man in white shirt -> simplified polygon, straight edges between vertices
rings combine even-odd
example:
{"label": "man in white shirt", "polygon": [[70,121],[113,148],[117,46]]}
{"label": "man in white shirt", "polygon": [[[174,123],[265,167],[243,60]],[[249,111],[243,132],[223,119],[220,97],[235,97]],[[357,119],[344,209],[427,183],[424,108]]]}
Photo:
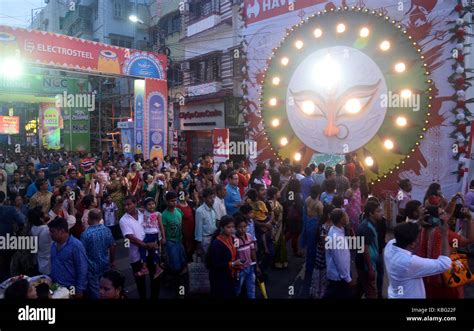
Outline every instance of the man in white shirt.
{"label": "man in white shirt", "polygon": [[447,271],[451,268],[452,262],[449,256],[450,250],[448,243],[448,228],[447,221],[449,217],[445,212],[440,215],[441,223],[440,227],[441,237],[441,255],[436,259],[423,258],[415,255],[411,252],[415,246],[419,231],[419,225],[410,222],[398,224],[394,230],[394,234],[395,238],[388,242],[384,250],[384,260],[389,280],[388,293],[388,298],[417,299],[425,299],[426,295],[423,278],[429,276],[440,274]]}
{"label": "man in white shirt", "polygon": [[403,179],[399,181],[399,188],[400,188],[397,194],[398,213],[400,221],[399,222],[404,220],[404,217],[406,217],[405,210],[406,205],[408,201],[412,200],[411,192],[412,190],[412,185],[409,179]]}
{"label": "man in white shirt", "polygon": [[217,220],[220,220],[223,216],[227,215],[224,199],[226,195],[227,191],[225,186],[221,184],[217,184],[216,187],[216,198],[215,196],[213,207],[216,213]]}
{"label": "man in white shirt", "polygon": [[[129,242],[129,258],[140,299],[146,299],[146,285],[145,276],[139,276],[137,273],[141,270],[143,265],[140,259],[139,247],[149,250],[159,249],[157,243],[144,243],[145,234],[143,226],[143,214],[136,207],[137,202],[135,196],[128,196],[124,201],[125,213],[120,220],[120,227],[123,235]],[[154,269],[155,267],[153,263],[147,263],[148,270],[150,271],[151,295],[152,298],[158,298],[160,286],[159,278],[154,279]]]}
{"label": "man in white shirt", "polygon": [[203,197],[204,203],[196,210],[195,221],[195,239],[198,243],[197,254],[203,257],[205,256],[210,245],[212,236],[217,229],[217,216],[216,212],[213,207],[215,196],[214,190],[211,188],[207,188],[203,190]]}
{"label": "man in white shirt", "polygon": [[[333,224],[330,229],[326,238],[325,248],[327,273],[327,279],[328,283],[323,298],[329,298],[346,299],[351,297],[351,291],[350,287],[355,284],[351,277],[351,258],[345,235],[344,227],[349,224],[349,219],[347,214],[341,209],[338,208],[331,211],[330,218]],[[339,242],[344,242],[344,245],[340,245]]]}

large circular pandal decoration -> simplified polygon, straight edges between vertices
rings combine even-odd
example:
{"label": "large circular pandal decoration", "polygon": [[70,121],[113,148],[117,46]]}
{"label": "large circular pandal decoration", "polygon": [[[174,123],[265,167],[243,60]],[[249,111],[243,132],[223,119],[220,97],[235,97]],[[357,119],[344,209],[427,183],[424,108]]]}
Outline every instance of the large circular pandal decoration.
{"label": "large circular pandal decoration", "polygon": [[431,105],[432,80],[427,77],[430,73],[419,46],[401,25],[382,13],[359,7],[345,7],[318,12],[288,30],[285,37],[273,51],[264,74],[260,96],[260,109],[267,141],[275,157],[307,163],[315,153],[328,154],[340,154],[355,153],[365,167],[367,179],[373,183],[382,179],[400,167],[415,150],[427,129]]}

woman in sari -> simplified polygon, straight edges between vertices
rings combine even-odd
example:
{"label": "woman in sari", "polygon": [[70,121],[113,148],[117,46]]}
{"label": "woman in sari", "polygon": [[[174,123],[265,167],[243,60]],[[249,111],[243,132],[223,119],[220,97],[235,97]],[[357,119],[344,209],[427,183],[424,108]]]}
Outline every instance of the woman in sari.
{"label": "woman in sari", "polygon": [[270,187],[267,192],[268,200],[274,214],[273,226],[272,233],[272,237],[274,244],[274,253],[275,251],[274,262],[275,268],[280,269],[288,267],[288,260],[287,256],[286,243],[284,234],[283,223],[283,206],[279,203],[280,195],[280,191],[275,187]]}
{"label": "woman in sari", "polygon": [[361,205],[362,207],[362,200],[360,188],[360,180],[357,176],[351,179],[351,184],[350,188],[346,191],[345,195],[348,200],[348,205],[345,209],[348,215],[350,221],[353,234],[357,233],[360,221],[359,217],[362,212]]}
{"label": "woman in sari", "polygon": [[111,170],[109,173],[110,177],[110,181],[107,187],[107,191],[112,200],[116,205],[118,209],[117,214],[117,219],[119,219],[125,214],[124,207],[124,203],[126,187],[124,184],[124,180],[118,177],[117,171]]}
{"label": "woman in sari", "polygon": [[[427,299],[460,299],[464,298],[464,286],[448,287],[443,280],[441,274],[425,277],[424,281]],[[424,226],[419,236],[420,242],[417,255],[425,258],[436,259],[441,255],[441,232],[438,226]],[[459,193],[452,197],[449,203],[441,196],[441,189],[437,183],[433,183],[429,188],[425,196],[425,203],[428,208],[438,208],[438,213],[440,218],[445,218],[449,224],[452,219],[456,217],[453,213],[456,200],[460,197]],[[448,229],[448,241],[452,253],[456,252],[458,247],[465,247],[470,244],[474,243],[474,224],[471,220],[471,215],[468,208],[463,207],[460,211],[460,218],[466,231],[466,237],[459,234],[451,229]]]}
{"label": "woman in sari", "polygon": [[137,163],[133,162],[130,167],[130,171],[127,175],[128,185],[129,194],[136,197],[138,201],[140,189],[140,176],[137,169]]}
{"label": "woman in sari", "polygon": [[319,184],[313,184],[310,189],[310,194],[306,199],[304,203],[303,216],[303,226],[301,238],[301,247],[306,249],[306,257],[304,283],[304,294],[309,293],[312,276],[314,271],[317,252],[317,238],[316,233],[320,218],[323,212],[323,203],[319,200],[321,191]]}
{"label": "woman in sari", "polygon": [[156,206],[158,201],[157,202],[158,188],[159,190],[158,183],[154,180],[154,176],[150,173],[144,173],[144,180],[143,195],[143,199],[152,198],[155,202]]}
{"label": "woman in sari", "polygon": [[332,204],[323,206],[323,213],[319,220],[316,230],[316,252],[315,265],[312,276],[309,293],[311,298],[323,298],[327,284],[326,269],[326,264],[325,247],[326,237],[332,224],[330,218],[330,214],[334,208]]}
{"label": "woman in sari", "polygon": [[180,191],[178,194],[178,203],[177,208],[181,210],[183,214],[182,221],[183,245],[185,249],[187,260],[188,262],[192,262],[194,253],[196,248],[195,235],[195,216],[194,203],[189,200],[189,195],[187,191]]}
{"label": "woman in sari", "polygon": [[187,164],[183,164],[180,168],[179,174],[180,172],[180,177],[183,183],[183,187],[185,191],[189,192],[189,190],[191,182],[191,176],[189,173],[189,168]]}
{"label": "woman in sari", "polygon": [[237,249],[234,243],[234,232],[235,234],[234,218],[226,215],[219,221],[219,228],[214,235],[209,250],[207,264],[209,269],[210,291],[210,296],[213,298],[235,298],[236,296],[235,288],[237,271],[243,268],[243,263],[237,257]]}

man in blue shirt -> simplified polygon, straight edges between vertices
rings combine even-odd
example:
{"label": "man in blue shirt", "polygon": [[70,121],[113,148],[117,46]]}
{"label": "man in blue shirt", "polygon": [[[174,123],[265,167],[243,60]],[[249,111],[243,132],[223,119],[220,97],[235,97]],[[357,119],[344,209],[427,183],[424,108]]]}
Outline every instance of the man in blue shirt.
{"label": "man in blue shirt", "polygon": [[346,213],[341,209],[335,209],[330,213],[330,218],[333,224],[329,230],[325,243],[326,273],[327,271],[327,285],[324,293],[323,298],[342,299],[346,299],[351,297],[351,289],[355,284],[351,276],[351,258],[345,235],[344,229],[349,223],[349,219]]}
{"label": "man in blue shirt", "polygon": [[54,180],[61,175],[62,166],[59,160],[60,157],[58,153],[57,155],[55,155],[53,160],[49,165],[47,170],[48,174],[48,179],[50,183],[54,183]]}
{"label": "man in blue shirt", "polygon": [[211,188],[207,188],[203,190],[203,195],[204,203],[196,210],[195,219],[195,240],[197,241],[198,245],[197,251],[199,256],[206,256],[211,240],[212,236],[217,229],[217,215],[213,207],[215,196],[214,190]]}
{"label": "man in blue shirt", "polygon": [[48,223],[48,225],[51,237],[54,242],[51,248],[51,275],[52,281],[69,289],[76,298],[82,298],[87,285],[88,262],[85,250],[83,245],[80,241],[69,234],[67,221],[63,218],[56,218]]}
{"label": "man in blue shirt", "polygon": [[314,185],[314,181],[311,175],[312,173],[312,171],[310,167],[306,167],[304,170],[305,176],[304,178],[300,180],[302,195],[303,193],[303,199],[305,202],[307,198],[310,194],[311,187]]}
{"label": "man in blue shirt", "polygon": [[101,275],[105,273],[108,269],[113,267],[115,256],[115,250],[116,248],[115,241],[109,228],[104,225],[99,223],[101,219],[101,212],[97,209],[93,209],[89,212],[88,221],[89,226],[85,232],[83,232],[80,239],[83,244],[87,255],[88,263],[87,291],[90,299],[99,299],[99,283]]}
{"label": "man in blue shirt", "polygon": [[40,159],[40,163],[35,166],[35,170],[38,171],[42,170],[43,171],[44,171],[46,179],[48,176],[48,172],[49,164],[46,160],[46,158],[42,157]]}
{"label": "man in blue shirt", "polygon": [[68,178],[64,183],[63,185],[72,189],[73,189],[76,187],[77,181],[77,173],[76,169],[72,169],[72,168],[67,171]]}
{"label": "man in blue shirt", "polygon": [[[38,190],[38,188],[36,185],[36,181],[35,181],[29,185],[27,189],[26,196],[27,198],[31,198]],[[45,173],[43,170],[39,170],[36,175],[36,179],[44,179],[45,177]],[[52,187],[49,181],[47,181],[48,183],[48,191],[51,192],[52,192]]]}
{"label": "man in blue shirt", "polygon": [[227,194],[224,199],[225,205],[228,215],[233,215],[240,210],[239,209],[243,204],[240,194],[238,186],[239,178],[237,173],[234,171],[228,175],[228,180],[229,184],[226,187]]}

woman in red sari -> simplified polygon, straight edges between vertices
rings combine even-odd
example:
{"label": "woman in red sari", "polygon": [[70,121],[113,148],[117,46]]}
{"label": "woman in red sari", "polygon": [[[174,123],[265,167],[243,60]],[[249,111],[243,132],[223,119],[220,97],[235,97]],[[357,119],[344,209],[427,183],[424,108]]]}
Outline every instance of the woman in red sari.
{"label": "woman in red sari", "polygon": [[195,235],[195,217],[194,202],[189,199],[189,195],[187,191],[180,191],[178,194],[178,203],[177,208],[183,212],[182,222],[183,242],[188,262],[192,262],[194,253],[196,248]]}
{"label": "woman in red sari", "polygon": [[[424,281],[427,299],[460,299],[464,298],[464,286],[448,287],[444,282],[441,274],[428,277],[424,277]],[[417,255],[425,258],[436,259],[441,255],[441,233],[438,226],[432,227],[423,227],[419,237],[420,239],[420,243]],[[474,234],[473,223],[471,221],[471,216],[467,208],[462,208],[461,212],[463,216],[463,225],[467,227],[467,238],[449,229],[448,230],[448,242],[451,248],[451,253],[455,252],[457,247],[464,247],[474,242]],[[449,221],[450,214],[440,209],[440,218],[444,217]]]}
{"label": "woman in red sari", "polygon": [[128,184],[129,194],[136,197],[138,200],[139,196],[141,187],[140,182],[140,176],[137,170],[137,163],[133,162],[130,167],[130,171],[127,175]]}

